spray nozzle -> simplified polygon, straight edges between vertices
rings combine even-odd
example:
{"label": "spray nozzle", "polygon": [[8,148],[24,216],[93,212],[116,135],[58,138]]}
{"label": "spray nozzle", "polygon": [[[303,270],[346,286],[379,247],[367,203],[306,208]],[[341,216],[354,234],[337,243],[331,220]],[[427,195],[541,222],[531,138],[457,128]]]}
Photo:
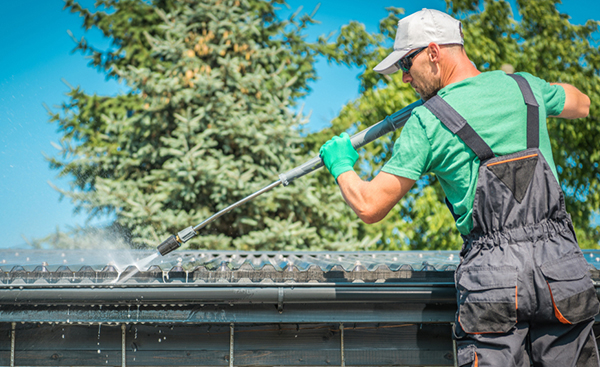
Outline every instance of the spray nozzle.
{"label": "spray nozzle", "polygon": [[177,239],[176,235],[172,235],[160,244],[157,248],[160,254],[163,256],[171,252],[181,246],[181,244]]}
{"label": "spray nozzle", "polygon": [[160,244],[157,248],[160,254],[163,256],[167,254],[180,247],[184,243],[186,242],[198,233],[191,226],[181,231],[176,235],[172,235]]}

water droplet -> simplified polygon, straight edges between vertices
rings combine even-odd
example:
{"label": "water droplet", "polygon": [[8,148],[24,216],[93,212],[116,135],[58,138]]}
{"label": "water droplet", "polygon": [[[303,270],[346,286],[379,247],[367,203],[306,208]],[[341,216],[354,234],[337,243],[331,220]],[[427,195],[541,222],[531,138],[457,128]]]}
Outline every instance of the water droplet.
{"label": "water droplet", "polygon": [[100,354],[101,352],[100,348],[99,350],[98,348],[97,353]]}
{"label": "water droplet", "polygon": [[162,341],[159,337],[158,342],[160,343]]}

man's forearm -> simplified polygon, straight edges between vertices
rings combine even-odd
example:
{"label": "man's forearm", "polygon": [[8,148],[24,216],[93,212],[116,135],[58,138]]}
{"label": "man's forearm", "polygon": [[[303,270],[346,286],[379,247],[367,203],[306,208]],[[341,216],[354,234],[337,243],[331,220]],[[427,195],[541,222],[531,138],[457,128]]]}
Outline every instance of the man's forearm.
{"label": "man's forearm", "polygon": [[363,181],[352,168],[358,158],[358,154],[354,148],[347,133],[343,133],[338,137],[333,137],[320,148],[320,155],[326,167],[336,180],[346,202],[365,223],[374,223],[384,218],[391,209],[406,193],[416,181],[383,172],[380,172],[372,181]]}
{"label": "man's forearm", "polygon": [[349,171],[342,174],[338,177],[338,184],[343,197],[346,202],[358,216],[362,220],[366,223],[374,223],[380,220],[372,211],[370,199],[364,194],[368,192],[368,183],[364,181],[353,171]]}
{"label": "man's forearm", "polygon": [[393,207],[410,189],[416,181],[382,172],[380,172],[372,181],[364,181],[353,171],[349,171],[339,175],[337,181],[342,194],[345,200],[362,221],[369,224],[377,222],[383,219]]}

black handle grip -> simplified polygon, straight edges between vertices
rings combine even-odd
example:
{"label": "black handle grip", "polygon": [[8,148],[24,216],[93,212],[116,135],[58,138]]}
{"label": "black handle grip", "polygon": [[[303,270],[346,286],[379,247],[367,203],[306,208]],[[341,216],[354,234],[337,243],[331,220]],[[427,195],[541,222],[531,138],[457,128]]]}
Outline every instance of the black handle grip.
{"label": "black handle grip", "polygon": [[[410,116],[413,109],[423,104],[422,100],[418,100],[408,106],[366,129],[359,132],[351,137],[351,141],[354,148],[357,149],[371,142],[388,133],[396,130],[404,125]],[[324,165],[319,155],[299,166],[279,175],[280,180],[285,187],[294,180],[318,169]]]}

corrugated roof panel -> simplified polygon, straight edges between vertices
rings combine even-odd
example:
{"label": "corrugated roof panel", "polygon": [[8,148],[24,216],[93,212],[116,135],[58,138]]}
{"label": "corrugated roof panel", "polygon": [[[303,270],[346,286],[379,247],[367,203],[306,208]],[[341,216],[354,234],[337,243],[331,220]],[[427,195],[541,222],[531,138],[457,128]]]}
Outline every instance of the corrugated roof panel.
{"label": "corrugated roof panel", "polygon": [[[314,265],[325,271],[331,270],[335,266],[340,266],[346,271],[351,271],[357,266],[361,266],[371,271],[382,265],[386,265],[393,271],[397,270],[403,265],[410,265],[415,271],[431,265],[438,270],[458,263],[458,251],[417,251],[395,252],[249,252],[227,251],[185,251],[173,252],[164,257],[154,256],[156,251],[144,251],[50,250],[0,250],[0,268],[4,271],[9,271],[18,266],[32,272],[37,267],[44,266],[49,271],[55,271],[61,266],[63,272],[67,268],[72,271],[88,266],[97,271],[111,265],[120,272],[128,266],[135,266],[143,270],[155,264],[165,271],[180,264],[185,270],[201,265],[211,270],[226,264],[231,269],[237,270],[244,264],[250,264],[255,271],[267,265],[273,266],[279,272],[292,265],[303,271]],[[150,258],[149,262],[143,261]]]}
{"label": "corrugated roof panel", "polygon": [[[271,282],[322,283],[358,282],[377,283],[394,282],[407,279],[422,282],[450,279],[459,262],[459,253],[455,251],[355,252],[249,252],[227,251],[178,251],[162,257],[155,251],[99,251],[79,250],[71,251],[49,250],[2,250],[0,254],[0,285],[33,284],[113,283],[122,285],[152,283],[267,283]],[[593,270],[600,266],[600,250],[585,250],[585,256]]]}

